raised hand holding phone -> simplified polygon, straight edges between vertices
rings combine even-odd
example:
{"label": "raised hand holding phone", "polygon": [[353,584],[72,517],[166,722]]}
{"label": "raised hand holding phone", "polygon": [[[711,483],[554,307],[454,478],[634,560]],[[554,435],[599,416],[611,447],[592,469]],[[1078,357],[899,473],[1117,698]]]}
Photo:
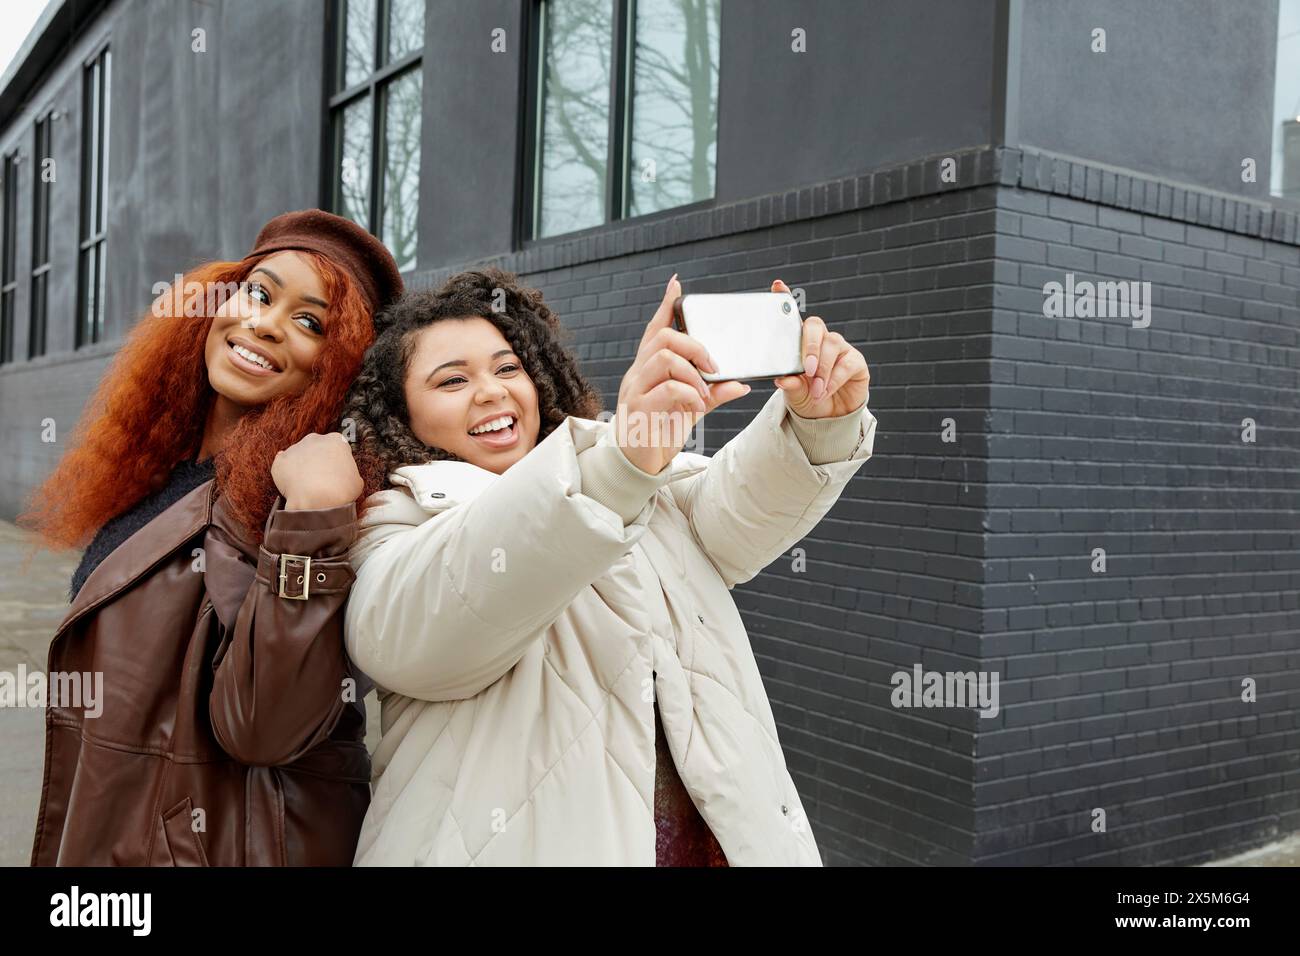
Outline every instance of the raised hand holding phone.
{"label": "raised hand holding phone", "polygon": [[[810,316],[804,320],[802,332],[802,352],[804,359],[804,374],[776,377],[773,382],[784,391],[787,405],[796,415],[811,419],[841,416],[861,408],[868,398],[870,373],[864,356],[838,333],[829,331],[820,317]],[[770,288],[774,292],[790,292],[782,280],[775,280]]]}
{"label": "raised hand holding phone", "polygon": [[619,447],[630,462],[644,472],[657,475],[683,447],[693,426],[708,412],[751,391],[749,386],[739,381],[705,383],[698,370],[717,371],[704,346],[673,327],[673,303],[681,293],[676,274],[668,283],[662,302],[645,329],[634,361],[621,382],[614,426]]}

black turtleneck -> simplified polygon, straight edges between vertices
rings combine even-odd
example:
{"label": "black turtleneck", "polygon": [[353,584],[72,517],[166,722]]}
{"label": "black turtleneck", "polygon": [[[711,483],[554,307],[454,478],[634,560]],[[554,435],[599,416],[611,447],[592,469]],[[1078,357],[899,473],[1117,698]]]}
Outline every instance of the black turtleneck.
{"label": "black turtleneck", "polygon": [[69,600],[73,601],[86,580],[102,560],[129,537],[195,488],[215,477],[214,459],[210,457],[201,461],[186,460],[178,463],[170,475],[166,485],[158,491],[142,499],[130,509],[111,519],[101,527],[85,551],[72,579]]}

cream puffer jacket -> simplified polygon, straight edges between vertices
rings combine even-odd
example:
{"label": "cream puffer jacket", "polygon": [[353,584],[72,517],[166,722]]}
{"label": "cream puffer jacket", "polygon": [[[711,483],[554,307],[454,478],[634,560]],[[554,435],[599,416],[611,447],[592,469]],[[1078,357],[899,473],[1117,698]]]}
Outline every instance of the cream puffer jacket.
{"label": "cream puffer jacket", "polygon": [[374,791],[356,852],[356,865],[654,865],[655,703],[683,784],[732,865],[822,865],[818,848],[785,762],[772,712],[747,634],[728,589],[751,578],[809,534],[871,453],[877,421],[865,407],[839,418],[808,420],[792,415],[778,389],[746,428],[711,458],[683,451],[657,476],[634,467],[616,446],[612,423],[570,417],[501,476],[464,462],[442,461],[397,468],[389,489],[368,498],[350,560],[357,574],[346,612],[346,644],[353,661],[378,684],[382,705],[382,739],[373,757]]}

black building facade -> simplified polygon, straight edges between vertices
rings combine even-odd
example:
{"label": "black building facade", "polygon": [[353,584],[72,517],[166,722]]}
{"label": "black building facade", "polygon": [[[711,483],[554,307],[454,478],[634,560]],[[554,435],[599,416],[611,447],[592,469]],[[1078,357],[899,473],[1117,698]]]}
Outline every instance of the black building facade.
{"label": "black building facade", "polygon": [[[879,428],[874,456],[802,548],[737,590],[792,770],[827,864],[1195,864],[1300,831],[1300,184],[1299,11],[1291,0],[1088,1],[506,0],[198,2],[55,0],[0,83],[4,263],[0,410],[0,516],[10,520],[58,457],[87,396],[159,284],[203,260],[241,257],[261,223],[281,211],[320,205],[358,218],[390,244],[414,287],[430,286],[463,267],[491,260],[544,291],[609,406],[665,282],[677,271],[687,291],[757,291],[780,277],[868,356]],[[999,708],[900,706],[894,683],[913,670],[997,675]],[[768,394],[763,387],[705,419],[698,441],[711,454],[744,425]]]}

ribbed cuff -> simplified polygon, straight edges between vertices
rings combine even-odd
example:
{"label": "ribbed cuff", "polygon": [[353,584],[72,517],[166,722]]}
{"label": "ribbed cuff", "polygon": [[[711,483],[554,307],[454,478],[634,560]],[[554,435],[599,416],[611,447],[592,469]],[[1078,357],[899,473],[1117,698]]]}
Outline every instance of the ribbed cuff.
{"label": "ribbed cuff", "polygon": [[597,444],[584,450],[577,455],[582,484],[582,493],[598,501],[619,514],[625,525],[635,519],[655,492],[668,481],[671,470],[671,464],[665,466],[659,474],[652,475],[643,471],[631,463],[616,445],[601,445]]}
{"label": "ribbed cuff", "polygon": [[862,414],[865,403],[857,409],[842,416],[813,419],[803,418],[787,408],[792,428],[807,456],[810,464],[817,465],[846,460],[853,454],[862,438]]}

